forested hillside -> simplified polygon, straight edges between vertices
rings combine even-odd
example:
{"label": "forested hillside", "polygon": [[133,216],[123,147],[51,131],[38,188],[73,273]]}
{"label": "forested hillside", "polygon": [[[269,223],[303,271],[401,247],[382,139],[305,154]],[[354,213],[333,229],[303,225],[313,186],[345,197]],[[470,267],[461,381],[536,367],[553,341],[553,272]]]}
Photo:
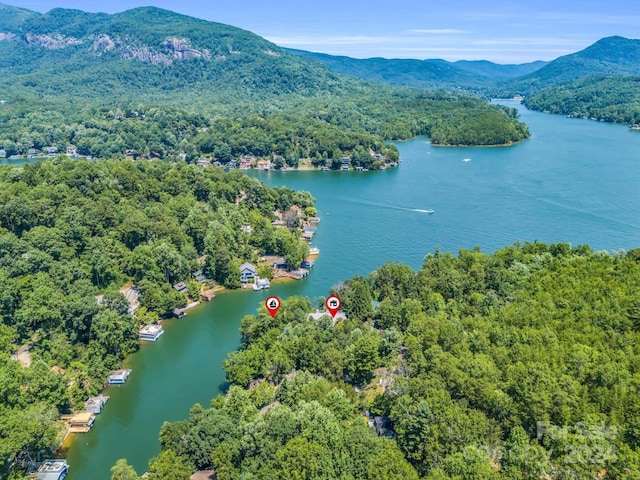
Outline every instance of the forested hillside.
{"label": "forested hillside", "polygon": [[640,40],[614,36],[605,38],[578,52],[560,57],[534,72],[517,79],[503,83],[498,90],[505,94],[511,94],[532,95],[547,87],[563,85],[573,81],[596,75],[640,75]]}
{"label": "forested hillside", "polygon": [[540,61],[517,65],[504,65],[486,61],[462,61],[450,62],[439,59],[429,59],[428,60],[373,58],[360,59],[343,56],[339,56],[293,49],[288,49],[288,51],[301,56],[318,60],[336,73],[375,82],[414,88],[460,88],[470,90],[482,90],[507,79],[520,77],[533,72],[543,67],[547,63]]}
{"label": "forested hillside", "polygon": [[[222,157],[243,155],[280,156],[289,166],[296,166],[301,158],[319,160],[353,152],[355,146],[380,153],[385,140],[402,139],[439,129],[438,144],[500,144],[516,142],[528,136],[528,130],[513,117],[481,100],[450,93],[424,93],[396,90],[339,76],[317,61],[296,56],[254,34],[228,25],[204,21],[156,8],[139,8],[113,15],[87,13],[75,10],[55,9],[43,15],[3,5],[4,24],[0,24],[0,124],[0,147],[8,155],[25,155],[30,148],[77,146],[81,155],[124,156],[128,149],[142,156],[162,158],[186,153],[188,162],[220,150]],[[460,127],[464,135],[446,136]]]}
{"label": "forested hillside", "polygon": [[[35,452],[57,446],[61,434],[56,416],[80,406],[88,396],[100,391],[109,372],[119,366],[124,357],[138,348],[138,329],[141,324],[153,322],[187,303],[187,297],[199,299],[200,284],[191,280],[192,272],[203,269],[210,279],[232,288],[240,285],[239,263],[256,260],[259,253],[303,258],[306,247],[297,232],[271,225],[274,210],[288,211],[292,205],[311,207],[314,200],[308,193],[281,188],[272,189],[238,171],[227,173],[217,168],[203,169],[182,163],[69,160],[70,158],[0,169],[0,314],[3,320],[0,326],[0,467],[21,452]],[[120,287],[136,283],[140,305],[133,319]],[[23,358],[23,366],[9,356],[20,347],[27,348],[31,355]],[[182,281],[187,282],[188,294],[178,293],[171,285]],[[251,233],[242,230],[242,225],[251,225]]]}
{"label": "forested hillside", "polygon": [[[460,251],[458,257],[439,252],[427,256],[420,272],[389,262],[366,278],[356,277],[332,289],[341,296],[347,318],[333,323],[328,314],[316,321],[308,316],[315,307],[303,298],[289,298],[273,320],[262,307],[242,321],[242,349],[229,355],[225,366],[231,386],[226,396],[214,399],[209,407],[193,406],[188,420],[163,424],[160,434],[163,452],[150,463],[151,478],[187,479],[194,470],[215,468],[219,480],[243,478],[278,479],[283,478],[332,479],[336,478],[521,479],[525,478],[636,479],[640,474],[640,401],[638,396],[640,355],[640,251],[612,254],[561,244],[528,243],[507,247],[490,255],[474,251]],[[138,478],[122,460],[114,468],[114,478]]]}
{"label": "forested hillside", "polygon": [[607,75],[603,76],[590,77],[565,84],[547,88],[530,97],[526,98],[523,103],[529,108],[536,110],[569,115],[576,117],[580,117],[600,119],[610,122],[633,124],[640,124],[640,76]]}

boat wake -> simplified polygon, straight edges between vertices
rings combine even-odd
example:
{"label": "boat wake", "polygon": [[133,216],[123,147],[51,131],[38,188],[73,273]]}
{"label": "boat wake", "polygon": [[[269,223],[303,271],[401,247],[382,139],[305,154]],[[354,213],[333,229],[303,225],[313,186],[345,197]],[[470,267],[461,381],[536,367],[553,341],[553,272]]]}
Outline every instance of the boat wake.
{"label": "boat wake", "polygon": [[431,214],[435,212],[433,209],[411,209],[409,210],[421,213],[426,213]]}
{"label": "boat wake", "polygon": [[363,205],[368,205],[374,207],[384,208],[389,209],[406,211],[420,213],[431,214],[436,212],[432,209],[428,209],[410,208],[404,207],[388,204],[358,199],[353,198],[349,198],[345,200],[355,203]]}

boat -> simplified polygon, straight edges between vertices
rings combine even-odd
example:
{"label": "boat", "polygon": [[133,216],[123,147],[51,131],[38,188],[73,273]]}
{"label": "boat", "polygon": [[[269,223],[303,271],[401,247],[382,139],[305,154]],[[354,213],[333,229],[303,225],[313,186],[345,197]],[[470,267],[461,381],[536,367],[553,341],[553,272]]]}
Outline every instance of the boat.
{"label": "boat", "polygon": [[630,125],[630,129],[633,130],[640,130],[640,124],[633,124],[635,125]]}
{"label": "boat", "polygon": [[469,162],[473,159],[469,158],[465,158],[464,157],[463,162]]}
{"label": "boat", "polygon": [[318,247],[310,247],[309,250],[309,254],[312,255],[317,255],[321,252],[320,251]]}

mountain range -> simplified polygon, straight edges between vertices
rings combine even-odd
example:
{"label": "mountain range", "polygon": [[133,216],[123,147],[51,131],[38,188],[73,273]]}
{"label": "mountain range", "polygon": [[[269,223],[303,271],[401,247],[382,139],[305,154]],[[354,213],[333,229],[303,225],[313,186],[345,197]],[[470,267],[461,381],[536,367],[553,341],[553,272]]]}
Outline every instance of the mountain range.
{"label": "mountain range", "polygon": [[166,96],[167,92],[179,89],[182,95],[208,90],[218,97],[254,96],[289,93],[305,95],[332,94],[360,87],[345,80],[344,76],[393,85],[418,88],[463,88],[491,94],[531,94],[547,87],[598,74],[640,75],[640,40],[617,37],[604,38],[581,51],[547,62],[539,61],[517,65],[501,65],[486,61],[460,61],[369,58],[360,59],[282,48],[250,32],[228,25],[197,19],[154,7],[137,8],[113,15],[57,8],[43,14],[24,9],[0,4],[0,89],[46,96],[61,95],[60,84],[66,85],[62,93],[73,96],[102,95],[140,97]]}
{"label": "mountain range", "polygon": [[539,61],[516,65],[502,65],[487,61],[464,61],[450,62],[439,59],[418,60],[414,59],[393,59],[377,58],[359,59],[343,56],[335,56],[326,54],[293,49],[288,49],[292,53],[320,61],[334,71],[341,74],[366,80],[394,85],[424,88],[459,86],[470,88],[491,85],[499,81],[520,77],[533,72],[545,66],[547,62]]}
{"label": "mountain range", "polygon": [[501,65],[486,61],[465,61],[449,62],[438,59],[419,60],[407,59],[388,59],[380,58],[358,59],[297,50],[288,50],[293,53],[318,60],[337,73],[367,80],[389,84],[423,88],[428,87],[454,87],[479,90],[495,94],[528,95],[553,85],[562,84],[588,76],[605,74],[630,75],[640,75],[640,40],[615,36],[602,39],[581,51],[558,58],[550,62],[537,61],[518,65]]}
{"label": "mountain range", "polygon": [[227,25],[197,19],[154,7],[142,7],[111,15],[56,8],[43,14],[0,4],[0,89],[39,96],[83,98],[96,96],[137,99],[170,97],[169,93],[179,90],[181,95],[200,94],[204,91],[215,93],[216,99],[227,96],[248,98],[267,94],[300,94],[335,93],[347,88],[348,82],[317,62],[303,60],[253,33]]}

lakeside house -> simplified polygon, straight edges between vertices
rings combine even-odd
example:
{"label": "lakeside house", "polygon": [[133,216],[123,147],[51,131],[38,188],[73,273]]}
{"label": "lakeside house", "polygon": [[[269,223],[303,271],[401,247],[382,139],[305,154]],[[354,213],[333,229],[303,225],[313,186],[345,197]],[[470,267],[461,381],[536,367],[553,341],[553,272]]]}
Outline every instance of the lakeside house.
{"label": "lakeside house", "polygon": [[139,331],[139,336],[141,340],[150,341],[156,342],[164,333],[163,329],[160,325],[154,324],[147,324],[142,327]]}
{"label": "lakeside house", "polygon": [[[317,310],[317,311],[308,315],[308,319],[311,320],[318,320],[324,316],[331,316],[329,312],[325,311],[321,311]],[[333,321],[334,325],[338,320],[346,320],[347,318],[346,314],[342,311],[340,311],[336,313],[337,314],[333,317]]]}
{"label": "lakeside house", "polygon": [[56,459],[54,460],[46,460],[37,470],[35,478],[38,480],[62,480],[66,475],[68,471],[68,465],[65,459]]}
{"label": "lakeside house", "polygon": [[6,150],[2,149],[0,149],[0,158],[6,158],[7,154]]}
{"label": "lakeside house", "polygon": [[108,376],[107,380],[109,384],[124,384],[132,371],[131,369],[120,369],[115,371],[110,375]]}
{"label": "lakeside house", "polygon": [[276,269],[287,270],[289,266],[288,265],[287,261],[282,257],[278,257],[273,260],[272,268]]}
{"label": "lakeside house", "polygon": [[216,472],[213,470],[202,470],[194,473],[190,476],[190,480],[216,480],[217,478]]}
{"label": "lakeside house", "polygon": [[313,267],[314,265],[314,260],[310,258],[306,258],[301,264],[300,266],[305,269],[308,269]]}
{"label": "lakeside house", "polygon": [[246,262],[239,266],[240,275],[240,279],[242,283],[246,283],[256,278],[257,274],[256,267],[252,264]]}
{"label": "lakeside house", "polygon": [[98,396],[89,398],[84,402],[84,407],[86,411],[91,412],[95,414],[99,414],[106,403],[109,399],[109,396],[99,395]]}
{"label": "lakeside house", "polygon": [[180,282],[173,285],[173,288],[180,293],[187,293],[187,286],[185,282]]}
{"label": "lakeside house", "polygon": [[192,273],[192,278],[196,281],[200,283],[204,282],[207,278],[208,277],[204,274],[203,270],[196,270],[198,271]]}

